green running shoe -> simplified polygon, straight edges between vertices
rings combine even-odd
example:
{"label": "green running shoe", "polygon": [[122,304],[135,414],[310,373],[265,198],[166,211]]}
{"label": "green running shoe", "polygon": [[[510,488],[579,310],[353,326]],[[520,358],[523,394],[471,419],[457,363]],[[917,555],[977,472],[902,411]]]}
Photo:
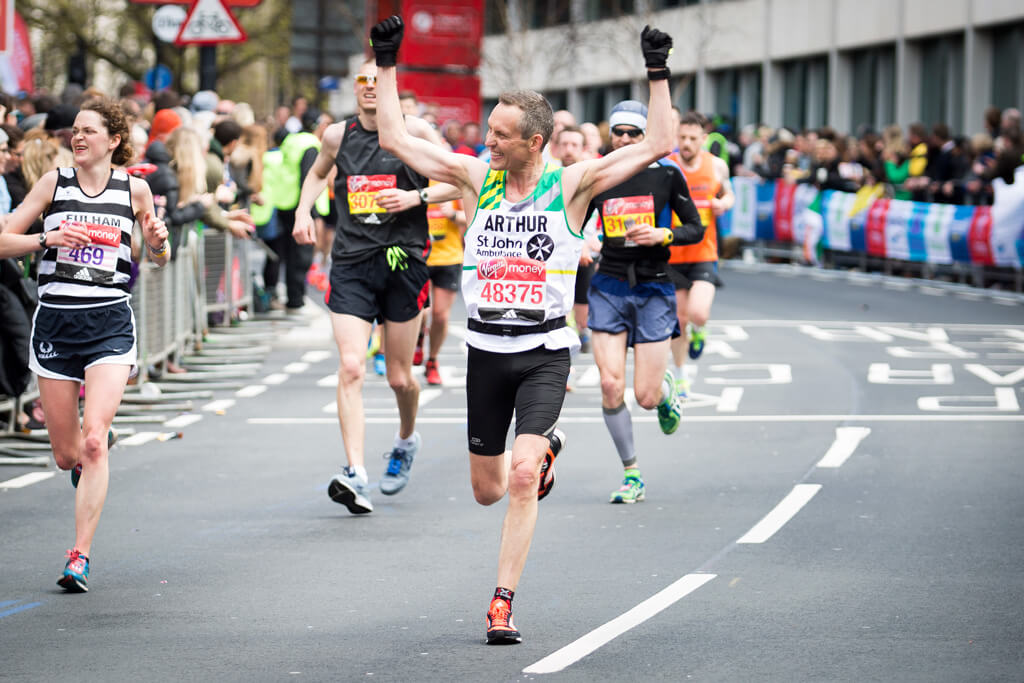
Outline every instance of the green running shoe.
{"label": "green running shoe", "polygon": [[643,501],[645,497],[645,485],[640,475],[639,470],[634,469],[626,470],[626,472],[623,483],[620,488],[612,492],[610,498],[610,502],[614,504],[632,504],[636,502]]}
{"label": "green running shoe", "polygon": [[676,379],[674,385],[677,396],[682,399],[686,399],[688,396],[690,385],[689,381],[685,378],[679,378],[681,379]]}
{"label": "green running shoe", "polygon": [[[657,409],[658,420],[661,429],[664,434],[671,434],[676,431],[681,421],[682,415],[682,402],[678,394],[673,391],[658,404]],[[664,380],[668,383],[668,386],[674,388],[675,384],[671,371],[666,371]]]}
{"label": "green running shoe", "polygon": [[689,343],[688,354],[691,359],[696,360],[700,357],[704,349],[706,337],[706,332],[704,327],[698,327],[690,326],[690,339]]}

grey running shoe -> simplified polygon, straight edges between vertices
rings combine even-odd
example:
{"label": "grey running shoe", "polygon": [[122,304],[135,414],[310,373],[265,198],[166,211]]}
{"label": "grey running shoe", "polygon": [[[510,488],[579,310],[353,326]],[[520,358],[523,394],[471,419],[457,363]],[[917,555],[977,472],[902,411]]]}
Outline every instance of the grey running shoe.
{"label": "grey running shoe", "polygon": [[421,438],[418,432],[413,432],[414,445],[408,450],[395,447],[390,453],[384,456],[390,460],[387,469],[380,481],[380,492],[386,495],[394,495],[401,491],[409,481],[409,473],[415,456],[421,444]]}
{"label": "grey running shoe", "polygon": [[373,511],[373,507],[368,494],[368,484],[356,475],[354,470],[349,467],[345,467],[342,472],[334,476],[328,486],[328,494],[333,501],[343,505],[353,514],[365,514]]}

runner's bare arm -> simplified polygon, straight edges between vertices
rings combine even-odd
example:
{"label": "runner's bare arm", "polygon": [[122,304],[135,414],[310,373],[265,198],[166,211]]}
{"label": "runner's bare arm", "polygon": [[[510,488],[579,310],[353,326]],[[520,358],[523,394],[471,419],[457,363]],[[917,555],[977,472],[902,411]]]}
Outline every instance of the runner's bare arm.
{"label": "runner's bare arm", "polygon": [[316,229],[311,213],[316,200],[327,186],[327,180],[335,164],[335,159],[344,135],[344,121],[329,125],[325,130],[320,150],[302,185],[293,231],[293,236],[299,244],[314,244],[316,239]]}
{"label": "runner's bare arm", "polygon": [[[49,171],[35,184],[18,207],[12,213],[2,217],[0,236],[0,258],[19,257],[32,252],[40,250],[38,235],[24,235],[34,221],[46,210],[54,193],[57,180],[57,171]],[[83,229],[80,236],[76,231],[72,230],[66,235],[48,236],[48,246],[83,246],[89,243],[88,235]],[[65,231],[52,231],[60,233]]]}
{"label": "runner's bare arm", "polygon": [[720,215],[731,209],[735,202],[735,196],[732,189],[729,177],[729,171],[728,164],[722,159],[718,157],[714,157],[712,162],[716,174],[720,182],[720,187],[718,195],[710,201],[713,210],[716,215]]}
{"label": "runner's bare arm", "polygon": [[[672,151],[674,139],[671,98],[667,78],[661,77],[649,81],[650,91],[646,133],[642,142],[620,148],[603,157],[570,165],[563,173],[562,179],[563,189],[567,197],[567,215],[572,225],[578,228],[581,224],[590,201],[594,196],[625,181],[658,159],[668,155]],[[663,59],[671,49],[672,40],[668,35],[654,29],[645,28],[641,36],[641,44],[648,67],[649,76],[653,78],[665,70]],[[651,51],[663,54],[659,66],[652,66]]]}
{"label": "runner's bare arm", "polygon": [[[476,205],[476,193],[483,183],[487,170],[487,165],[476,158],[451,152],[410,133],[403,119],[398,98],[396,72],[392,59],[390,64],[382,64],[379,56],[376,88],[378,133],[381,147],[395,155],[411,168],[429,178],[459,187],[466,205]],[[371,42],[376,41],[378,45],[386,39],[391,42],[396,52],[405,26],[398,17],[392,17],[371,29]]]}
{"label": "runner's bare arm", "polygon": [[148,248],[148,260],[160,266],[166,265],[170,258],[170,249],[167,241],[168,231],[165,222],[156,216],[152,193],[147,183],[139,178],[129,177],[132,206],[136,208],[135,217],[142,227],[143,239]]}
{"label": "runner's bare arm", "polygon": [[[376,203],[389,212],[403,211],[423,204],[419,190],[404,190],[394,188],[382,190],[376,194]],[[444,144],[440,134],[424,120],[414,116],[405,116],[405,122],[406,128],[411,135],[443,148]],[[448,183],[439,183],[427,188],[427,203],[436,203],[462,198],[461,189]]]}

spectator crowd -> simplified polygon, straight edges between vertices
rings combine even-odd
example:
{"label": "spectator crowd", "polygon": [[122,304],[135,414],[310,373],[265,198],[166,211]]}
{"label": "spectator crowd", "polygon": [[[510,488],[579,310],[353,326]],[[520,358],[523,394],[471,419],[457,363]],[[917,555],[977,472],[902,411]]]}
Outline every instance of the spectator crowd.
{"label": "spectator crowd", "polygon": [[[258,309],[280,308],[296,314],[303,306],[285,282],[325,289],[335,215],[332,201],[320,204],[315,216],[319,236],[311,259],[297,258],[289,224],[280,219],[294,212],[297,190],[312,158],[303,156],[287,161],[285,139],[298,133],[319,138],[335,118],[300,96],[264,115],[245,102],[235,102],[207,89],[186,97],[167,89],[142,98],[128,85],[117,97],[130,121],[135,157],[125,167],[130,173],[148,180],[159,212],[169,228],[172,254],[182,245],[183,236],[197,220],[210,229],[226,231],[240,239],[255,239],[264,243],[265,264],[255,276]],[[731,175],[814,184],[817,188],[855,192],[867,188],[891,198],[985,206],[993,201],[992,181],[999,177],[1012,184],[1015,169],[1024,162],[1024,140],[1019,109],[987,109],[984,129],[969,136],[955,135],[946,124],[890,126],[880,131],[864,128],[849,136],[827,127],[800,130],[749,124],[738,130],[719,117],[708,120],[708,149],[727,162]],[[13,211],[46,170],[74,164],[70,149],[71,127],[82,104],[110,94],[71,85],[59,96],[44,92],[16,97],[0,92],[0,216]],[[20,344],[26,341],[33,300],[31,258],[27,264],[4,262],[0,287],[7,300],[0,326],[6,331],[0,350],[0,393],[16,394],[28,384],[28,369],[18,360]],[[610,149],[608,121],[579,123],[569,111],[555,112],[555,130],[543,156],[554,164],[599,157]],[[419,116],[435,127],[453,151],[487,159],[488,153],[478,121],[439,120],[439,109],[419,102],[413,91],[400,94],[403,113]],[[22,421],[38,422],[30,407]],[[288,175],[287,164],[301,165]]]}

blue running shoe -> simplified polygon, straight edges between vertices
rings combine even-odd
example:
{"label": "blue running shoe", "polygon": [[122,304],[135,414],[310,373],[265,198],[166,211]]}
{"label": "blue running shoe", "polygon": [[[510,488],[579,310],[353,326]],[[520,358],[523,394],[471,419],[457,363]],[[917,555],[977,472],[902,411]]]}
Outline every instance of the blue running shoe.
{"label": "blue running shoe", "polygon": [[696,360],[700,357],[704,349],[706,338],[706,332],[704,327],[700,327],[690,326],[690,338],[688,350],[688,354],[691,359]]}
{"label": "blue running shoe", "polygon": [[378,353],[374,355],[373,361],[373,365],[375,373],[380,376],[384,376],[386,373],[386,366],[385,357],[383,353]]}
{"label": "blue running shoe", "polygon": [[87,582],[89,571],[89,559],[76,549],[66,551],[67,561],[62,577],[56,583],[68,592],[77,593],[83,593],[88,591]]}
{"label": "blue running shoe", "polygon": [[329,497],[335,502],[343,505],[353,514],[365,514],[373,511],[373,507],[368,495],[368,483],[357,475],[352,467],[344,467],[342,472],[334,476],[328,486]]}
{"label": "blue running shoe", "polygon": [[418,432],[413,433],[414,446],[407,450],[396,447],[384,457],[390,459],[387,470],[380,480],[380,492],[386,495],[394,495],[401,491],[407,484],[409,480],[409,472],[415,456],[421,444],[421,438]]}

